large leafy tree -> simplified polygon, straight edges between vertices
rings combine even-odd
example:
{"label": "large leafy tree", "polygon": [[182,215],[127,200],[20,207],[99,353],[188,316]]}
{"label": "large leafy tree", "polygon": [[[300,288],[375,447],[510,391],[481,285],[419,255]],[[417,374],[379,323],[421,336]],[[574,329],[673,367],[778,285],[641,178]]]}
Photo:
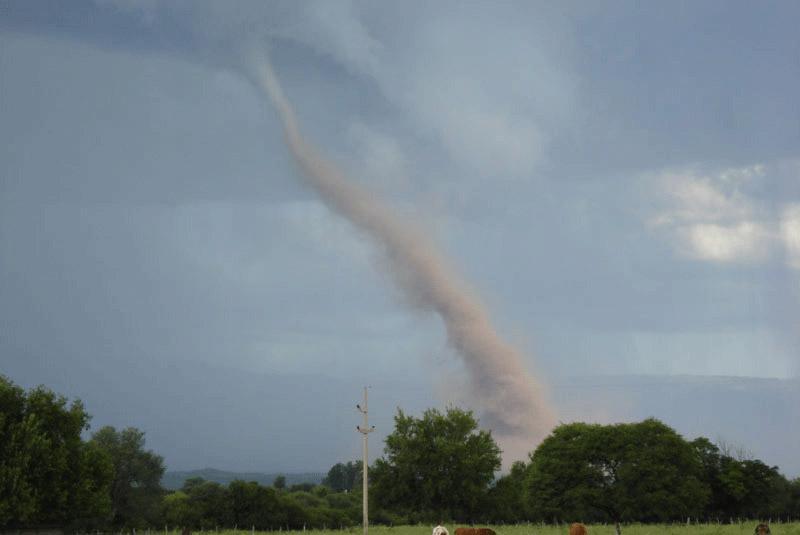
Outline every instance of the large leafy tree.
{"label": "large leafy tree", "polygon": [[714,519],[727,519],[733,517],[764,518],[790,517],[792,509],[792,484],[779,472],[777,467],[771,467],[756,459],[737,459],[723,452],[706,438],[701,437],[690,442],[702,464],[702,478],[711,491],[709,502],[705,512],[706,517]]}
{"label": "large leafy tree", "polygon": [[353,490],[356,485],[360,483],[360,479],[362,476],[362,461],[354,461],[356,462],[339,463],[335,464],[328,472],[322,483],[324,485],[336,492],[349,491]]}
{"label": "large leafy tree", "polygon": [[543,519],[575,519],[609,521],[663,521],[700,515],[708,498],[708,490],[702,481],[702,466],[693,447],[671,428],[653,418],[639,423],[603,426],[577,423],[560,426],[532,453],[529,480],[528,497],[536,515]]}
{"label": "large leafy tree", "polygon": [[200,525],[201,519],[201,512],[196,510],[193,506],[188,495],[184,492],[179,490],[165,495],[162,504],[162,520],[169,526],[187,527],[191,528]]}
{"label": "large leafy tree", "polygon": [[242,527],[254,527],[261,530],[285,527],[289,524],[288,514],[278,492],[274,488],[261,486],[254,482],[246,482],[237,480],[230,483],[228,490],[230,498],[232,520],[234,525]]}
{"label": "large leafy tree", "polygon": [[753,459],[740,460],[724,455],[720,457],[720,469],[717,480],[712,482],[715,492],[714,501],[720,507],[710,514],[724,518],[732,516],[744,516],[750,518],[761,518],[780,517],[789,509],[791,500],[791,488],[789,483],[778,471],[777,467],[770,467],[761,461]]}
{"label": "large leafy tree", "polygon": [[[204,529],[214,529],[220,526],[233,526],[232,506],[228,489],[216,482],[206,481],[201,478],[190,478],[184,484],[179,495],[183,494],[188,497],[187,505],[191,515],[189,520],[181,525]],[[173,498],[171,505],[182,505],[177,498]]]}
{"label": "large leafy tree", "polygon": [[89,416],[78,399],[68,404],[67,399],[41,386],[27,392],[0,375],[0,526],[15,525],[57,525],[75,529],[88,529],[103,525],[111,509],[108,494],[112,473],[109,459],[103,452],[81,440],[81,432],[88,428]]}
{"label": "large leafy tree", "polygon": [[719,447],[714,444],[708,439],[704,437],[700,437],[690,442],[691,447],[694,449],[696,458],[699,460],[701,468],[700,476],[709,491],[709,498],[705,510],[705,515],[712,517],[719,517],[720,514],[725,515],[727,503],[727,494],[724,488],[721,477],[723,469],[723,462]]}
{"label": "large leafy tree", "polygon": [[165,469],[162,457],[144,449],[145,443],[144,432],[132,427],[119,431],[109,425],[102,428],[93,435],[90,444],[107,454],[113,463],[114,477],[111,489],[112,519],[114,525],[135,527],[148,525],[156,519],[159,513],[163,491],[160,484]]}
{"label": "large leafy tree", "polygon": [[800,477],[793,480],[790,484],[790,502],[788,514],[789,518],[796,518],[800,517]]}
{"label": "large leafy tree", "polygon": [[487,520],[497,523],[517,523],[528,520],[530,516],[530,505],[525,501],[528,466],[522,461],[513,462],[510,472],[499,478],[490,490],[489,495],[489,506],[487,510]]}
{"label": "large leafy tree", "polygon": [[434,409],[426,410],[421,418],[415,418],[399,410],[395,418],[395,430],[386,438],[384,457],[376,461],[374,469],[370,471],[374,496],[379,506],[398,511],[411,512],[430,519],[451,518],[462,520],[475,520],[486,500],[488,488],[500,466],[500,451],[489,431],[478,430],[478,423],[471,412],[449,407],[444,414]]}

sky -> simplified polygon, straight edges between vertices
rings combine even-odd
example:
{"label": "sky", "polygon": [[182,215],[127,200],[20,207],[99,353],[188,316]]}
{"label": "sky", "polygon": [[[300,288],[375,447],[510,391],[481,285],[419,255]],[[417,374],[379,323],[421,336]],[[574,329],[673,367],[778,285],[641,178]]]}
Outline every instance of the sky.
{"label": "sky", "polygon": [[525,366],[547,389],[562,421],[624,422],[655,415],[690,438],[700,435],[741,447],[792,476],[800,475],[800,335],[800,44],[798,3],[701,2],[637,3],[254,1],[0,0],[0,372],[27,388],[40,383],[84,402],[97,426],[139,426],[170,469],[212,468],[269,471],[320,471],[360,455],[357,403],[369,384],[374,457],[398,407],[417,415],[426,408],[472,403],[463,365],[448,342],[440,317],[413,307],[387,274],[380,247],[327,206],[300,179],[271,104],[254,84],[242,51],[254,47],[268,54],[308,138],[355,180],[423,229],[480,298],[503,337],[523,352]]}

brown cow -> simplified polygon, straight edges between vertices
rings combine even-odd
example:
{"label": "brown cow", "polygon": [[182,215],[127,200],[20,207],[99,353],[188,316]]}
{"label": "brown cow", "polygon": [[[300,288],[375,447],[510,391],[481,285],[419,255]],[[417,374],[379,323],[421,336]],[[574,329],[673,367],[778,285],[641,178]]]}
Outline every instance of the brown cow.
{"label": "brown cow", "polygon": [[487,528],[472,528],[460,527],[455,530],[455,535],[496,535],[496,532],[494,530]]}
{"label": "brown cow", "polygon": [[769,535],[771,534],[770,529],[768,524],[761,523],[756,526],[754,533],[754,535]]}
{"label": "brown cow", "polygon": [[582,523],[571,523],[569,531],[569,535],[587,535],[587,531],[586,526]]}

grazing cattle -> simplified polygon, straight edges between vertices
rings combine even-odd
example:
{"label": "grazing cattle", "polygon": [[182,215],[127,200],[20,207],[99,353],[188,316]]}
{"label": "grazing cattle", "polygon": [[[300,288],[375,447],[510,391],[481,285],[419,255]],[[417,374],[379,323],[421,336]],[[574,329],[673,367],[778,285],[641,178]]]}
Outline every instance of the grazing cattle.
{"label": "grazing cattle", "polygon": [[587,531],[586,526],[582,523],[571,523],[569,531],[569,535],[587,535]]}
{"label": "grazing cattle", "polygon": [[754,533],[754,535],[769,535],[771,534],[770,529],[768,524],[761,523],[756,526]]}
{"label": "grazing cattle", "polygon": [[466,528],[462,527],[455,530],[455,535],[496,535],[496,532],[494,530],[487,528]]}
{"label": "grazing cattle", "polygon": [[445,527],[441,525],[437,525],[433,530],[432,535],[449,535],[448,531]]}

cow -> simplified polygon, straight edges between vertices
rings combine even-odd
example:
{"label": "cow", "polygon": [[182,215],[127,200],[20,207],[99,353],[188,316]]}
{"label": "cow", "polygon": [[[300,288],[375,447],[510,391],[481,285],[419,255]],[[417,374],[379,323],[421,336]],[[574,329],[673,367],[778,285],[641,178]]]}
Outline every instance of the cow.
{"label": "cow", "polygon": [[494,530],[487,528],[470,528],[460,527],[455,530],[455,535],[496,535],[496,532]]}
{"label": "cow", "polygon": [[569,531],[569,535],[587,535],[587,531],[586,526],[582,523],[571,523]]}
{"label": "cow", "polygon": [[448,531],[445,527],[441,525],[437,525],[433,530],[432,535],[449,535]]}
{"label": "cow", "polygon": [[768,524],[762,523],[761,523],[756,526],[754,533],[754,535],[771,535],[770,529]]}

